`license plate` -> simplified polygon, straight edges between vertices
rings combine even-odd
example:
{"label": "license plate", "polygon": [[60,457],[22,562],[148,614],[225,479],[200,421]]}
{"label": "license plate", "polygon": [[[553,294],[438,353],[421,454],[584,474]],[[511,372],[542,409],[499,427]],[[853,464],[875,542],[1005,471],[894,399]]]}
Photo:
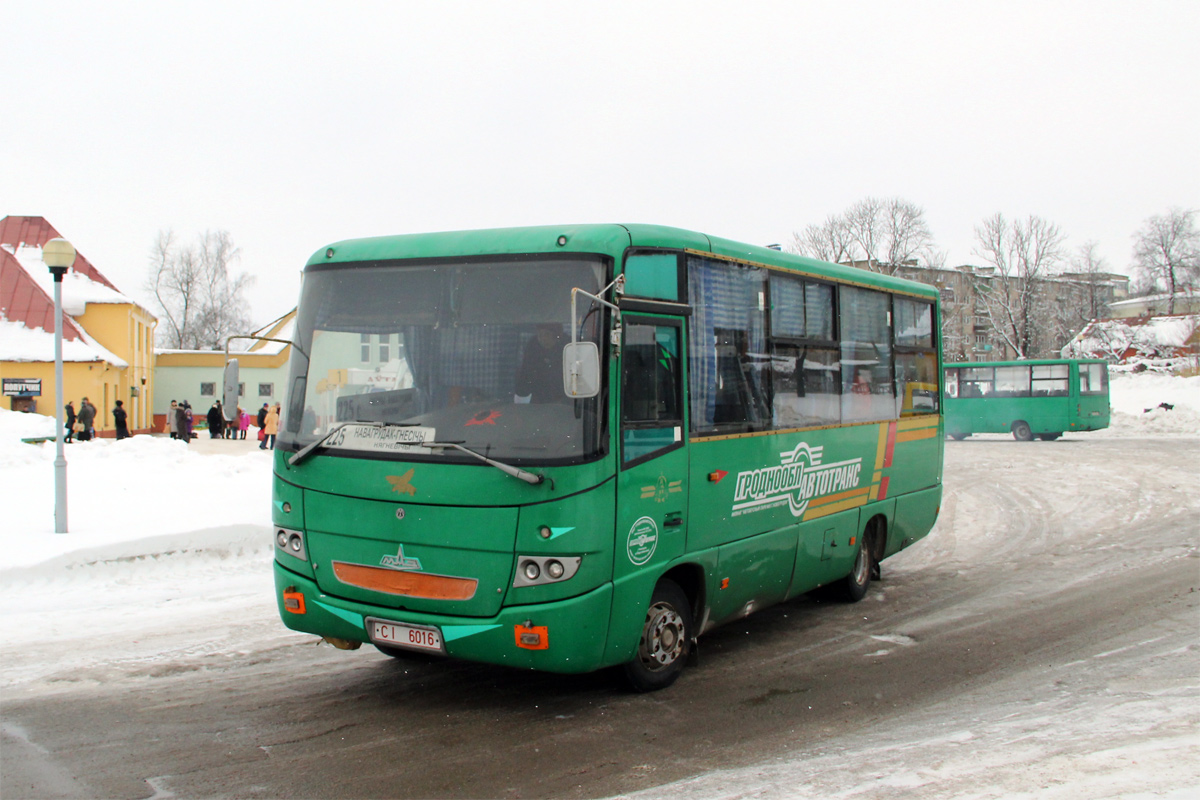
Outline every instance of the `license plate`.
{"label": "license plate", "polygon": [[367,630],[372,642],[382,645],[419,651],[445,654],[443,640],[439,628],[428,626],[420,626],[372,619],[368,621]]}

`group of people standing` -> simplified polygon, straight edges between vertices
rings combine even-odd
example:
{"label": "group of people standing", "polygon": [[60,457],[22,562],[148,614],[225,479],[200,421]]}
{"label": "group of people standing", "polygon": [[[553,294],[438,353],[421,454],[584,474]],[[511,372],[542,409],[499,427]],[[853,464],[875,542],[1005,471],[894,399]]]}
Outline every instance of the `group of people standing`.
{"label": "group of people standing", "polygon": [[250,415],[240,407],[236,408],[233,414],[228,418],[221,402],[217,400],[206,414],[210,436],[214,439],[246,439],[250,421]]}
{"label": "group of people standing", "polygon": [[[78,413],[74,407],[73,401],[68,401],[64,407],[65,417],[64,425],[65,429],[64,441],[68,443],[75,441],[87,441],[96,438],[95,428],[96,408],[85,395],[82,399]],[[123,401],[117,400],[112,411],[117,440],[130,437],[127,421],[127,413],[123,407]]]}
{"label": "group of people standing", "polygon": [[[211,439],[246,439],[252,420],[250,414],[239,407],[231,417],[227,418],[222,403],[217,400],[205,415]],[[187,442],[196,435],[193,431],[194,423],[192,408],[187,400],[178,403],[172,399],[165,429],[172,438]],[[259,429],[260,449],[273,449],[279,425],[280,404],[276,403],[273,407],[268,403],[264,403],[255,420]]]}

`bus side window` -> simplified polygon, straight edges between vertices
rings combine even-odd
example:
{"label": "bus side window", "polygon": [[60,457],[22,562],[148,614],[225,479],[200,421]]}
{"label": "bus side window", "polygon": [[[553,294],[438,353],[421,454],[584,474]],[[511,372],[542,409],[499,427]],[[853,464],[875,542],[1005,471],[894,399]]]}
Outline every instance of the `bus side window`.
{"label": "bus side window", "polygon": [[682,442],[682,398],[680,348],[680,330],[678,326],[631,322],[626,325],[622,355],[623,368],[622,391],[622,418],[623,462],[627,463],[648,457]]}

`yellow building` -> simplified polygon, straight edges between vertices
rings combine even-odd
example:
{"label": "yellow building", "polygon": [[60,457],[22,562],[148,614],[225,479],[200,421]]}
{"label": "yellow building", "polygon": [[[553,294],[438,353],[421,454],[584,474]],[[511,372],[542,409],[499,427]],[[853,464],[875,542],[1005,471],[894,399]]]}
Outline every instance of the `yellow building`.
{"label": "yellow building", "polygon": [[[77,248],[77,258],[62,280],[64,402],[73,401],[77,411],[84,396],[96,407],[95,430],[102,436],[115,436],[112,413],[117,400],[122,401],[131,433],[152,429],[155,316],[124,294],[84,257]],[[0,220],[0,376],[6,389],[0,407],[54,416],[56,391],[54,353],[54,280],[42,260],[41,249],[52,238],[64,238],[42,217],[7,217]]]}

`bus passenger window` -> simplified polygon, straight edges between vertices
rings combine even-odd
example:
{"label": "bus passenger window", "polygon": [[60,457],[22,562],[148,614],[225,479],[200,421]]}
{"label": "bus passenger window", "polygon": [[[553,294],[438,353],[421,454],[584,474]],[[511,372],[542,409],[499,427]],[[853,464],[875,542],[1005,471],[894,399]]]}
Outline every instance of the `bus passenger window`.
{"label": "bus passenger window", "polygon": [[842,286],[840,290],[842,376],[844,383],[842,398],[842,422],[852,422],[894,418],[896,412],[892,368],[892,353],[889,320],[890,297],[881,292]]}

